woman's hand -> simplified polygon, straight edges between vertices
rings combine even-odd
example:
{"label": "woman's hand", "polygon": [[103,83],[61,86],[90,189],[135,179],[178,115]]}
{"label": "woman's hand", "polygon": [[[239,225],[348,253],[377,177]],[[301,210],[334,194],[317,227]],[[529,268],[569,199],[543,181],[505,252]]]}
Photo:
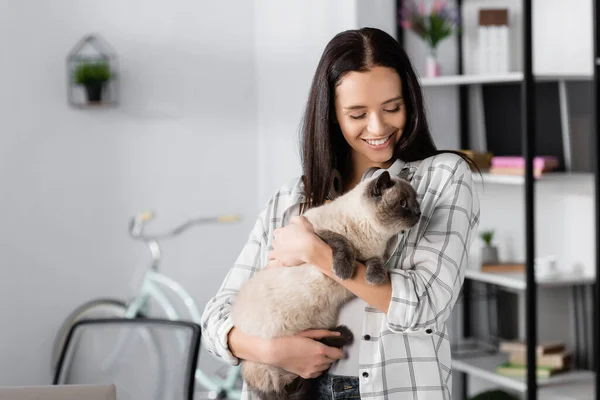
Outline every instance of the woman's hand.
{"label": "woman's hand", "polygon": [[290,223],[286,226],[275,230],[273,234],[274,238],[272,243],[273,249],[268,255],[269,262],[268,267],[279,266],[295,266],[311,262],[318,244],[321,239],[314,233],[314,229],[312,225],[305,217],[299,216],[295,216],[290,219]]}
{"label": "woman's hand", "polygon": [[277,366],[300,376],[305,379],[316,378],[329,368],[333,362],[344,357],[344,351],[334,347],[330,347],[315,340],[330,336],[338,336],[339,333],[326,330],[309,330],[299,333],[294,336],[288,336],[271,339],[267,354],[266,363],[272,365]]}

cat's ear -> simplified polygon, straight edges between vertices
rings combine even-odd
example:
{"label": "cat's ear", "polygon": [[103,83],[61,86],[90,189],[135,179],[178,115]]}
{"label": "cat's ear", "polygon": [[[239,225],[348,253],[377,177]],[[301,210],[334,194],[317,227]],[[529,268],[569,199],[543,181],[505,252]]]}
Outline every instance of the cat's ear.
{"label": "cat's ear", "polygon": [[371,186],[371,197],[380,197],[385,189],[390,188],[393,184],[390,175],[388,171],[384,171],[381,175],[377,177]]}

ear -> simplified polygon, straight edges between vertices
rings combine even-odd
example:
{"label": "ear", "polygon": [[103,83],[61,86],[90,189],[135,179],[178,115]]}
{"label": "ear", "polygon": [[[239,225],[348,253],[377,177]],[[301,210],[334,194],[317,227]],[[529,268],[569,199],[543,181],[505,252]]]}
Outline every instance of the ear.
{"label": "ear", "polygon": [[384,171],[380,176],[376,178],[371,187],[371,197],[380,197],[384,190],[392,186],[391,178],[388,171]]}

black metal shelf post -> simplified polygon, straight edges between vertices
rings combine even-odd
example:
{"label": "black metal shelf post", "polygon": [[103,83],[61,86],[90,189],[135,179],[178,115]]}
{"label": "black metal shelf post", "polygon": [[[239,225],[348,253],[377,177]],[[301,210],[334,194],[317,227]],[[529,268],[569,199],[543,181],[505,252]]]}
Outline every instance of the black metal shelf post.
{"label": "black metal shelf post", "polygon": [[600,400],[600,374],[599,370],[600,360],[600,284],[598,281],[600,278],[600,137],[600,118],[598,115],[600,104],[600,29],[598,26],[600,19],[600,7],[597,0],[593,0],[593,26],[594,34],[592,39],[594,44],[593,65],[593,110],[592,115],[593,121],[592,132],[593,164],[594,168],[595,200],[595,217],[596,257],[595,261],[596,265],[595,299],[592,312],[593,318],[593,365],[596,373],[595,386],[595,399]]}
{"label": "black metal shelf post", "polygon": [[[522,115],[523,155],[525,159],[525,230],[526,252],[525,256],[526,272],[526,331],[527,353],[527,365],[536,366],[537,328],[537,288],[535,278],[534,262],[535,256],[535,206],[534,197],[535,193],[533,171],[533,160],[535,156],[535,138],[536,134],[535,111],[535,90],[533,73],[532,50],[532,0],[523,0],[523,80],[521,88],[522,98]],[[530,366],[527,370],[527,399],[532,400],[537,400],[537,391],[536,368]]]}
{"label": "black metal shelf post", "polygon": [[[459,85],[459,106],[460,120],[459,124],[460,142],[461,149],[470,149],[470,143],[469,109],[468,96],[468,87],[465,85]],[[464,73],[464,62],[463,58],[464,52],[463,50],[462,29],[457,32],[458,74],[461,75]],[[459,20],[462,21],[462,8],[463,0],[457,0],[457,11],[459,16]]]}

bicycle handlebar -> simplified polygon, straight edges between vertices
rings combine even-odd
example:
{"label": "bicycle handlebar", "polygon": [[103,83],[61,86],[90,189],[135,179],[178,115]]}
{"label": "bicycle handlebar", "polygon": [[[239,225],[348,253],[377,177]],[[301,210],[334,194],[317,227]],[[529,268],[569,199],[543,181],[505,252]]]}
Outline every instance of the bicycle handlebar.
{"label": "bicycle handlebar", "polygon": [[214,223],[230,223],[235,222],[241,219],[241,216],[237,214],[229,214],[217,216],[203,217],[197,217],[188,220],[165,233],[152,235],[145,235],[143,232],[145,224],[153,219],[156,215],[151,211],[146,211],[132,217],[130,221],[129,232],[132,237],[136,239],[140,239],[147,242],[150,241],[156,241],[159,239],[165,239],[177,236],[195,225]]}

